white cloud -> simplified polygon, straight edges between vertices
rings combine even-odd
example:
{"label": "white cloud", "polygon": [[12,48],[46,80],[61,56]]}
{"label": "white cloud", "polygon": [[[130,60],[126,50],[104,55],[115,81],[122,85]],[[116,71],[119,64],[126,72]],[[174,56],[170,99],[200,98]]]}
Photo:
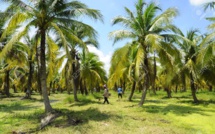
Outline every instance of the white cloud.
{"label": "white cloud", "polygon": [[109,71],[110,65],[110,62],[112,54],[112,52],[109,52],[109,53],[105,55],[102,51],[98,50],[96,47],[92,46],[88,46],[89,51],[94,53],[98,55],[100,60],[106,65],[104,67],[108,75]]}
{"label": "white cloud", "polygon": [[215,1],[215,0],[189,0],[191,5],[198,6],[203,4],[206,3],[210,2]]}

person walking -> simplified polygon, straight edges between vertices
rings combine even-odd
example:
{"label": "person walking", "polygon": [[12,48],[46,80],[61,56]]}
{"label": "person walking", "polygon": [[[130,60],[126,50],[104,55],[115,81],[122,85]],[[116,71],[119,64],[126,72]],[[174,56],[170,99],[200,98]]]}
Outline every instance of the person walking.
{"label": "person walking", "polygon": [[104,95],[104,100],[103,104],[105,104],[106,101],[108,105],[109,103],[108,98],[110,95],[106,86],[104,86],[104,92],[103,97]]}
{"label": "person walking", "polygon": [[122,93],[123,91],[121,87],[118,87],[118,91],[117,89],[118,95],[118,100],[119,98],[120,96],[122,100]]}

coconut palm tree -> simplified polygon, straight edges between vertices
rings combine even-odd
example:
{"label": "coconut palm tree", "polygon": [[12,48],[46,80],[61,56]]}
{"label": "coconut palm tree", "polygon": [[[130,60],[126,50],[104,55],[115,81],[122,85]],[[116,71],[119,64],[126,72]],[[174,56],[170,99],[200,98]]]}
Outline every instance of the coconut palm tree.
{"label": "coconut palm tree", "polygon": [[149,80],[149,53],[155,51],[155,49],[158,54],[160,52],[159,51],[163,49],[161,46],[161,41],[163,41],[163,38],[162,33],[168,30],[170,30],[171,25],[171,21],[177,14],[177,10],[173,8],[170,8],[158,15],[157,13],[161,10],[159,6],[158,6],[153,2],[147,3],[146,4],[144,0],[138,0],[138,1],[135,5],[136,10],[133,14],[129,8],[125,7],[125,10],[127,14],[127,17],[119,16],[113,19],[113,25],[117,24],[121,24],[127,29],[114,31],[109,34],[111,39],[114,39],[114,43],[117,43],[116,42],[124,39],[131,38],[135,40],[141,45],[140,49],[142,49],[143,53],[143,58],[142,62],[144,74],[144,82],[142,95],[141,100],[139,104],[141,106],[144,102],[146,95],[148,89],[150,85]]}
{"label": "coconut palm tree", "polygon": [[[24,30],[20,32],[7,44],[8,48],[16,41],[19,40],[21,36],[27,33],[27,32],[31,27],[32,26],[36,28],[40,35],[40,73],[41,85],[45,108],[45,112],[51,112],[52,108],[50,104],[47,92],[46,73],[46,41],[47,41],[46,37],[50,30],[54,30],[54,33],[59,34],[61,38],[63,41],[63,45],[66,47],[67,43],[64,36],[61,31],[60,27],[64,27],[66,29],[67,26],[74,23],[80,23],[76,20],[80,15],[85,15],[90,17],[94,19],[98,19],[101,18],[101,13],[100,15],[99,11],[93,9],[89,9],[86,5],[78,1],[74,1],[68,2],[64,0],[39,0],[32,2],[31,0],[27,1],[17,0],[3,0],[12,4],[8,7],[11,9],[6,11],[16,11],[14,12],[7,12],[12,14],[16,20],[17,18],[16,23],[9,25],[11,26],[20,24],[20,22],[28,22],[23,24],[25,24]],[[3,55],[5,56],[7,50],[9,49],[5,49],[2,54]],[[7,35],[7,32],[10,31],[8,27],[8,30],[5,31],[5,35]]]}
{"label": "coconut palm tree", "polygon": [[[7,24],[8,15],[5,13],[3,12],[0,14],[3,19],[1,19],[0,24],[0,41],[1,43],[0,50],[1,51],[0,55],[2,55],[3,51],[6,49],[8,49],[7,53],[5,53],[5,58],[1,57],[3,56],[0,56],[1,62],[3,68],[0,70],[5,74],[4,77],[4,84],[3,82],[5,93],[7,96],[8,98],[10,95],[9,91],[10,87],[10,84],[12,79],[11,75],[11,71],[15,72],[16,74],[16,69],[17,71],[19,67],[23,67],[26,65],[24,65],[26,60],[24,58],[25,52],[23,52],[21,47],[20,45],[16,43],[11,47],[7,48],[9,47],[6,45],[12,38],[13,36],[13,33],[17,32],[16,29],[20,27],[18,26],[11,26],[6,28],[2,28]],[[8,22],[8,26],[9,25],[11,25],[15,23],[16,22],[12,20]],[[5,31],[7,31],[7,35],[6,33]]]}
{"label": "coconut palm tree", "polygon": [[186,35],[181,31],[178,28],[177,32],[179,36],[178,36],[176,40],[178,39],[181,41],[176,41],[177,46],[178,46],[180,51],[183,56],[181,61],[178,65],[180,69],[179,72],[182,73],[184,73],[180,76],[187,75],[190,81],[190,86],[192,93],[193,99],[195,103],[198,103],[198,100],[196,96],[196,87],[195,85],[197,81],[200,74],[199,72],[200,68],[198,67],[200,63],[200,59],[198,58],[200,55],[201,50],[201,46],[200,44],[202,40],[202,36],[198,30],[196,29],[192,29],[188,31]]}
{"label": "coconut palm tree", "polygon": [[2,60],[1,64],[3,64],[3,68],[0,71],[1,73],[2,71],[5,75],[4,76],[4,84],[3,82],[5,93],[7,96],[8,98],[10,95],[9,90],[11,87],[10,85],[12,84],[13,86],[12,80],[13,82],[14,73],[15,75],[18,71],[19,73],[19,68],[21,68],[25,70],[26,70],[26,63],[27,63],[25,59],[25,57],[26,53],[23,51],[22,47],[18,44],[14,45],[13,45],[12,49],[7,53],[7,57],[3,60]]}
{"label": "coconut palm tree", "polygon": [[80,65],[80,74],[81,84],[82,86],[85,90],[85,94],[88,94],[87,87],[92,91],[94,88],[98,88],[97,87],[100,83],[104,83],[104,82],[106,78],[106,73],[104,69],[104,63],[100,61],[98,56],[95,54],[91,52],[89,52],[85,50],[86,51],[82,51],[82,52],[79,57],[80,57],[81,64]]}
{"label": "coconut palm tree", "polygon": [[115,82],[117,85],[121,85],[121,81],[123,81],[127,83],[128,84],[130,83],[132,86],[131,92],[129,97],[128,100],[131,101],[132,99],[133,94],[136,87],[136,84],[141,80],[140,73],[140,66],[143,56],[142,58],[143,53],[141,48],[140,50],[139,47],[141,47],[138,43],[135,42],[129,43],[122,47],[116,50],[112,56],[111,62],[110,75],[108,82],[110,87],[113,87]]}
{"label": "coconut palm tree", "polygon": [[[68,40],[67,46],[64,46],[64,49],[67,51],[66,56],[68,59],[65,67],[69,70],[69,76],[66,78],[72,79],[74,99],[76,101],[78,101],[77,94],[78,87],[81,85],[79,85],[80,75],[80,58],[78,55],[78,49],[84,51],[88,50],[87,45],[92,45],[96,47],[98,47],[98,43],[96,39],[97,35],[97,32],[90,26],[86,24],[74,23],[74,25],[71,25],[69,30],[65,29],[66,28],[61,28],[63,32],[65,35],[67,42]],[[66,85],[68,85],[68,80],[66,80]]]}
{"label": "coconut palm tree", "polygon": [[35,60],[37,48],[38,44],[39,44],[38,35],[36,36],[30,37],[30,35],[29,34],[24,37],[24,41],[22,42],[18,42],[19,45],[23,48],[23,52],[26,52],[26,59],[28,66],[28,78],[27,87],[25,87],[26,89],[26,98],[31,98],[32,86],[33,74],[35,66]]}

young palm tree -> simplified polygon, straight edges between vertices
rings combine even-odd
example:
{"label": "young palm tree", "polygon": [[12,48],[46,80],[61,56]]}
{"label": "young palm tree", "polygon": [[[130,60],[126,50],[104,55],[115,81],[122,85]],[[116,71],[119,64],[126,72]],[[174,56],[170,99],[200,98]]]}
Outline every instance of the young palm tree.
{"label": "young palm tree", "polygon": [[[79,22],[75,20],[81,15],[86,15],[94,19],[98,19],[101,18],[101,13],[100,15],[99,11],[93,9],[89,9],[86,5],[78,1],[74,1],[68,2],[64,0],[39,0],[32,2],[31,0],[27,1],[17,0],[3,0],[12,4],[8,7],[11,9],[6,11],[14,16],[14,22],[16,19],[16,23],[11,24],[11,26],[15,25],[19,25],[23,21],[27,22],[26,25],[22,31],[17,34],[8,44],[8,48],[24,34],[33,26],[36,27],[40,35],[40,75],[43,98],[44,99],[45,111],[47,112],[51,112],[52,108],[50,104],[47,92],[46,73],[46,41],[47,41],[46,37],[48,33],[49,30],[53,30],[56,34],[60,34],[60,36],[63,41],[63,45],[66,46],[67,44],[64,36],[61,31],[60,27],[64,27],[66,29],[67,26],[74,23],[79,23]],[[5,31],[5,35],[7,35],[7,32],[10,31],[8,27],[8,30]],[[3,54],[2,52],[2,56],[6,54],[6,48]],[[16,12],[11,12],[11,11],[15,11]]]}
{"label": "young palm tree", "polygon": [[114,18],[113,23],[113,25],[117,24],[121,24],[127,29],[125,30],[119,30],[112,32],[111,32],[109,36],[114,39],[114,43],[123,39],[130,38],[134,39],[135,40],[141,45],[140,49],[142,49],[143,53],[143,62],[142,60],[144,75],[144,82],[142,95],[141,100],[139,104],[141,106],[144,102],[146,95],[148,89],[150,85],[149,80],[149,53],[154,51],[155,49],[158,54],[160,52],[159,51],[163,49],[161,46],[161,41],[163,41],[162,32],[164,32],[168,30],[170,30],[171,25],[171,21],[177,14],[177,10],[173,8],[170,8],[165,11],[159,15],[156,13],[161,10],[159,6],[157,6],[154,2],[146,3],[142,0],[138,0],[138,1],[135,6],[136,7],[136,11],[135,13],[131,12],[128,8],[125,7],[125,12],[126,10],[127,16],[125,17],[121,16]]}
{"label": "young palm tree", "polygon": [[80,55],[80,59],[81,63],[80,68],[80,74],[81,82],[83,86],[82,86],[85,90],[86,88],[85,94],[87,94],[87,86],[92,92],[92,89],[96,88],[100,83],[104,83],[106,76],[106,74],[104,68],[104,63],[100,61],[98,56],[96,54],[89,52],[85,50]]}
{"label": "young palm tree", "polygon": [[110,77],[108,81],[109,85],[109,86],[113,87],[116,82],[118,84],[116,85],[121,85],[121,81],[127,82],[127,84],[130,83],[132,84],[132,87],[130,95],[128,99],[130,102],[132,99],[132,98],[134,91],[136,87],[137,82],[141,80],[140,73],[140,68],[143,54],[142,49],[139,49],[139,47],[141,47],[138,43],[134,42],[133,43],[129,43],[124,46],[123,47],[116,50],[112,56],[111,63],[110,73]]}

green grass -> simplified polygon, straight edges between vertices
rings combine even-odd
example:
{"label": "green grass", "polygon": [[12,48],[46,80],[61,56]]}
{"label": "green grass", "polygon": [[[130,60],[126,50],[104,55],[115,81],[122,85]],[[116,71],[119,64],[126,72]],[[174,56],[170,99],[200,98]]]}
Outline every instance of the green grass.
{"label": "green grass", "polygon": [[141,108],[137,105],[140,99],[141,93],[135,93],[134,98],[132,102],[127,101],[129,93],[124,94],[123,99],[118,100],[117,93],[113,92],[110,98],[109,97],[110,104],[103,104],[102,93],[86,96],[79,95],[80,102],[74,102],[73,95],[61,94],[53,94],[50,96],[51,106],[62,114],[52,123],[44,129],[40,131],[36,131],[40,124],[40,120],[43,116],[44,108],[43,102],[40,95],[32,95],[33,100],[21,100],[21,93],[12,95],[15,97],[1,99],[0,108],[0,133],[5,134],[13,132],[22,132],[44,134],[112,134],[152,134],[150,133],[161,134],[210,134],[215,133],[215,92],[198,92],[197,97],[202,101],[198,104],[192,104],[192,97],[190,92],[182,93],[173,93],[173,98],[169,99],[165,97],[166,93],[162,91],[158,91],[156,96],[149,93],[148,92],[146,102]]}

